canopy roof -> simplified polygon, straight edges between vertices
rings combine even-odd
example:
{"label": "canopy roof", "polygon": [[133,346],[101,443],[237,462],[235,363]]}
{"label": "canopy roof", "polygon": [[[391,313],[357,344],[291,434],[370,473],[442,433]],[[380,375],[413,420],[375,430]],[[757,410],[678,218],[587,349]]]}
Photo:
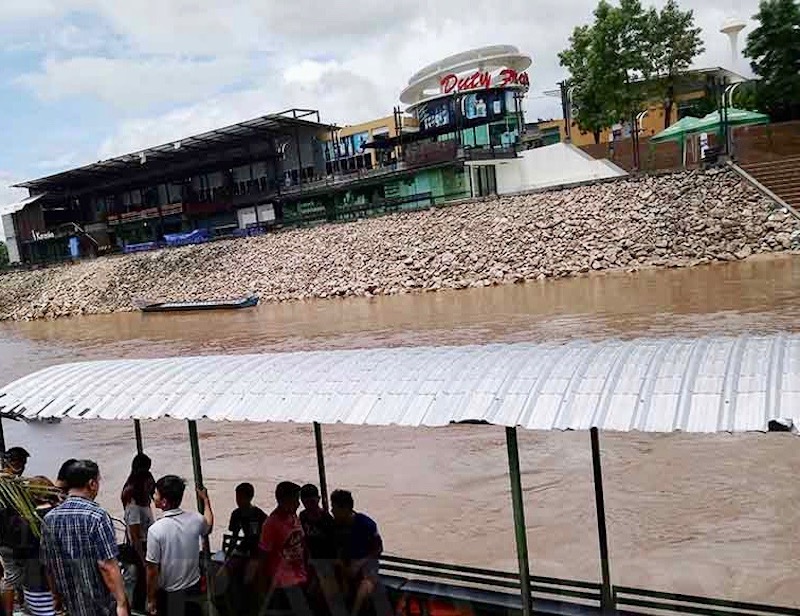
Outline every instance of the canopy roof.
{"label": "canopy roof", "polygon": [[44,193],[22,199],[22,200],[18,202],[0,206],[0,216],[4,216],[10,214],[14,214],[25,208],[26,206],[36,202],[43,198],[45,195]]}
{"label": "canopy roof", "polygon": [[155,419],[163,417],[241,421],[308,422],[416,426],[440,426],[455,422],[473,421],[543,430],[588,429],[667,432],[766,431],[772,419],[800,424],[800,335],[783,336],[583,342],[564,344],[496,344],[480,346],[401,348],[82,362],[46,368],[0,389],[0,415],[30,418],[69,417],[87,419]]}
{"label": "canopy roof", "polygon": [[670,141],[683,141],[688,134],[695,132],[695,127],[701,122],[698,118],[690,116],[686,116],[651,138],[651,143],[658,143]]}
{"label": "canopy roof", "polygon": [[264,115],[253,119],[159,145],[54,174],[49,176],[20,183],[14,186],[34,191],[78,189],[93,185],[100,181],[108,181],[118,179],[142,168],[147,162],[151,165],[199,160],[205,154],[225,148],[241,146],[261,137],[286,135],[296,128],[313,128],[330,129],[336,126],[313,121],[312,117],[320,120],[317,110],[291,109],[279,113]]}
{"label": "canopy roof", "polygon": [[[729,107],[725,119],[726,124],[730,126],[738,126],[758,124],[767,124],[770,120],[769,116],[761,113]],[[711,132],[721,130],[723,118],[719,110],[706,114],[690,131],[694,133],[703,132]]]}

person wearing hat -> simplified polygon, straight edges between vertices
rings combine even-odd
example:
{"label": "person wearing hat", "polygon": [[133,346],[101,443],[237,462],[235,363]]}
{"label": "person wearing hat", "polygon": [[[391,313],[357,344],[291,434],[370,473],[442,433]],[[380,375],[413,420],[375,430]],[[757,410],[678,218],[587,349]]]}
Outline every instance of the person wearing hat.
{"label": "person wearing hat", "polygon": [[[18,516],[15,511],[9,508],[2,508],[0,512],[0,563],[3,569],[2,586],[2,606],[6,614],[12,614],[15,600],[15,596],[17,592],[21,593],[24,570],[24,564],[17,556],[16,552],[20,539],[21,530]],[[2,454],[2,473],[14,477],[20,477],[24,471],[30,454],[23,447],[12,447]]]}

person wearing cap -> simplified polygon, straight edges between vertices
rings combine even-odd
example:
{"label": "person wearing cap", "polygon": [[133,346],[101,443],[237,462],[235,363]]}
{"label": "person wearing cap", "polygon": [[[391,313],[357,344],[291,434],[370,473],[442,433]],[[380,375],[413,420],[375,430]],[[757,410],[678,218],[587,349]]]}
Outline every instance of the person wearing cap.
{"label": "person wearing cap", "polygon": [[[12,508],[2,508],[0,512],[0,563],[3,569],[2,588],[2,606],[6,614],[13,614],[16,593],[22,593],[22,585],[24,570],[24,562],[16,556],[16,549],[21,540],[20,534],[22,530],[19,522],[20,518]],[[25,470],[30,454],[23,447],[12,447],[2,454],[2,473],[7,476],[20,477]]]}

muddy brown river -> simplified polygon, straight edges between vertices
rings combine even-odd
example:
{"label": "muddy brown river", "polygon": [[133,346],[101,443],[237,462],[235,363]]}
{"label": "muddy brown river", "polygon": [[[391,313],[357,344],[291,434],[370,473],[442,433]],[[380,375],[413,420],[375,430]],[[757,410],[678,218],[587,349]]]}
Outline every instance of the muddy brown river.
{"label": "muddy brown river", "polygon": [[[0,324],[0,384],[50,364],[85,359],[412,345],[435,345],[498,341],[547,341],[585,338],[723,334],[800,330],[800,256],[787,255],[691,269],[621,273],[467,291],[260,306],[254,310],[222,314],[168,315],[130,313],[59,321]],[[800,607],[800,482],[800,440],[787,434],[649,435],[602,434],[612,577],[616,584]],[[408,556],[513,570],[516,564],[503,430],[495,427],[463,426],[434,429],[369,428],[324,426],[329,484],[354,490],[358,508],[378,519],[388,552]],[[588,433],[519,433],[531,564],[534,574],[598,580],[599,566]],[[233,505],[233,488],[239,480],[255,483],[258,503],[270,509],[274,485],[280,480],[317,481],[312,429],[302,425],[250,425],[200,423],[204,471],[222,529]],[[49,427],[5,423],[6,443],[23,445],[33,453],[29,471],[53,475],[61,461],[74,455],[98,460],[105,478],[100,502],[119,518],[118,492],[134,449],[132,426],[118,423],[67,422]],[[146,450],[153,457],[155,474],[171,472],[192,476],[185,426],[177,421],[144,425]]]}

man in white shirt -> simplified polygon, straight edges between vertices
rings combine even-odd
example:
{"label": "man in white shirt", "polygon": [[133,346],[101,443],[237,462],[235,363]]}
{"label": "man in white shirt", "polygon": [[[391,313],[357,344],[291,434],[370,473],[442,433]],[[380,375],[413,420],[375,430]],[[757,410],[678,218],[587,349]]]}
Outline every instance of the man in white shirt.
{"label": "man in white shirt", "polygon": [[156,507],[164,511],[164,516],[150,527],[147,540],[147,612],[152,616],[190,616],[201,613],[198,600],[201,594],[199,586],[200,576],[199,560],[201,539],[212,533],[214,517],[206,489],[197,490],[203,504],[204,513],[188,512],[180,508],[186,485],[183,479],[171,474],[160,479],[156,484],[154,500]]}

